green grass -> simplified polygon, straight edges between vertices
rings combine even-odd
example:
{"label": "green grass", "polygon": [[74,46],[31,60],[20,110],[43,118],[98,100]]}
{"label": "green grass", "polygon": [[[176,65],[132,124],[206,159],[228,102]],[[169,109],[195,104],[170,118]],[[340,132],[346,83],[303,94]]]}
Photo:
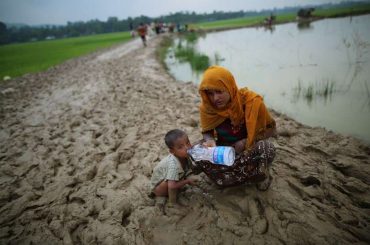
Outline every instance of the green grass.
{"label": "green grass", "polygon": [[297,87],[294,88],[294,96],[297,101],[301,96],[305,99],[310,103],[315,99],[322,98],[326,100],[330,99],[335,92],[336,92],[335,87],[335,82],[334,82],[330,80],[324,80],[319,82],[307,84],[309,85],[306,87],[302,85],[300,80],[299,79]]}
{"label": "green grass", "polygon": [[370,11],[370,4],[366,4],[366,5],[357,6],[350,8],[343,8],[323,9],[319,9],[315,10],[313,14],[314,16],[327,17],[335,17],[346,16],[351,14],[355,15],[358,14],[362,14],[369,13]]}
{"label": "green grass", "polygon": [[237,27],[250,26],[258,24],[263,22],[265,16],[253,16],[255,17],[250,17],[240,18],[225,20],[210,22],[205,22],[194,24],[193,26],[197,28],[206,30],[209,29],[219,29],[233,27]]}
{"label": "green grass", "polygon": [[199,53],[195,50],[193,46],[188,46],[184,48],[177,48],[175,51],[175,55],[180,61],[181,62],[189,62],[189,63],[194,71],[203,71],[207,68],[208,68],[210,64],[209,57],[205,55]]}
{"label": "green grass", "polygon": [[296,20],[296,13],[287,13],[285,14],[277,15],[276,18],[276,22],[279,23],[283,23],[292,21]]}
{"label": "green grass", "polygon": [[[269,16],[265,15],[262,15],[260,16],[256,16],[232,19],[219,21],[209,22],[205,22],[194,24],[193,23],[192,28],[197,29],[205,30],[205,31],[213,29],[221,29],[232,28],[245,27],[259,25],[263,24],[265,18]],[[342,8],[322,9],[318,9],[313,12],[313,16],[321,18],[339,17],[342,16],[363,14],[370,13],[370,4],[362,4],[364,5],[357,6],[350,8]],[[296,19],[296,12],[293,13],[279,14],[276,17],[276,23],[283,23],[297,20]]]}
{"label": "green grass", "polygon": [[55,40],[34,42],[18,44],[13,44],[0,46],[0,80],[5,76],[16,77],[27,73],[31,73],[45,70],[50,67],[61,63],[66,60],[86,54],[97,50],[101,48],[105,48],[128,40],[131,38],[129,32],[103,34],[74,38],[70,38]]}
{"label": "green grass", "polygon": [[165,36],[162,40],[159,46],[156,50],[156,54],[157,58],[161,63],[166,70],[168,70],[167,63],[166,65],[165,59],[168,52],[169,46],[170,48],[173,43],[173,39],[167,36]]}

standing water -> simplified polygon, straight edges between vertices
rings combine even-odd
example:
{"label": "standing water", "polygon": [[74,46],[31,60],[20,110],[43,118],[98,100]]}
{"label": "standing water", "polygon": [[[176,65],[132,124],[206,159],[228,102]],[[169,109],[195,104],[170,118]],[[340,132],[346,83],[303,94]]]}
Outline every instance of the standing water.
{"label": "standing water", "polygon": [[[233,73],[239,87],[247,87],[257,92],[263,96],[267,106],[286,114],[303,123],[312,126],[321,126],[339,133],[351,135],[364,140],[370,143],[370,33],[369,29],[370,15],[365,16],[328,19],[302,24],[292,23],[276,26],[271,29],[263,28],[248,28],[212,33],[199,37],[194,46],[199,52],[208,56],[212,64],[217,64],[225,67]],[[178,80],[189,81],[199,84],[201,77],[201,73],[191,70],[191,66],[176,59],[170,51],[166,61],[170,71]],[[179,40],[175,40],[174,46],[178,45]]]}

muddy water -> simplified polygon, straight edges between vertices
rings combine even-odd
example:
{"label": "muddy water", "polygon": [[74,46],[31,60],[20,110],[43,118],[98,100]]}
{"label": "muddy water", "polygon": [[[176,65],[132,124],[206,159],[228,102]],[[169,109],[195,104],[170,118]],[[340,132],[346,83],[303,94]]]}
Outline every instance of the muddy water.
{"label": "muddy water", "polygon": [[[368,126],[370,121],[370,32],[368,28],[370,21],[370,14],[365,16],[327,19],[301,25],[294,23],[275,26],[271,29],[265,28],[249,28],[212,33],[199,37],[195,45],[199,52],[208,55],[212,63],[221,65],[231,70],[235,77],[240,88],[246,86],[264,96],[266,103],[271,107],[290,116],[303,123],[312,126],[320,126],[347,135],[351,135],[364,140],[370,143],[370,131]],[[177,79],[199,83],[201,75],[191,70],[188,64],[179,62],[169,56],[167,60],[171,72]]]}

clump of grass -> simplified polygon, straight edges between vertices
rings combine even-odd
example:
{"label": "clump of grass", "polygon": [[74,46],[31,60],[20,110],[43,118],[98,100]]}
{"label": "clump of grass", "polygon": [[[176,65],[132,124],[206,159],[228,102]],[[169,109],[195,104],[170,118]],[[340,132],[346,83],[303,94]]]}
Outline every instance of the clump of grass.
{"label": "clump of grass", "polygon": [[196,51],[194,44],[198,37],[199,36],[195,33],[190,33],[186,35],[185,36],[185,46],[181,40],[178,43],[174,52],[175,57],[181,62],[188,62],[191,66],[191,67],[194,71],[199,72],[203,71],[210,66],[210,61],[209,57]]}
{"label": "clump of grass", "polygon": [[192,32],[185,35],[185,40],[189,43],[195,43],[198,39],[198,34],[194,32]]}
{"label": "clump of grass", "polygon": [[202,71],[209,67],[210,62],[208,56],[198,53],[196,51],[193,46],[188,46],[184,48],[177,48],[175,51],[175,57],[179,59],[181,63],[182,62],[189,62],[193,70],[198,71]]}
{"label": "clump of grass", "polygon": [[298,83],[297,87],[294,88],[294,93],[293,95],[296,101],[297,100],[302,96],[305,99],[310,103],[315,99],[318,98],[323,98],[326,100],[332,96],[334,94],[335,90],[335,83],[332,81],[328,80],[320,82],[315,83],[315,84],[311,83],[306,87],[303,86],[301,80],[299,80]]}
{"label": "clump of grass", "polygon": [[322,97],[326,98],[334,93],[334,82],[328,80],[320,84],[320,86],[316,92],[317,95]]}
{"label": "clump of grass", "polygon": [[175,51],[175,57],[179,59],[181,61],[188,61],[192,59],[194,57],[195,53],[194,49],[190,47],[187,47],[183,48],[178,46]]}
{"label": "clump of grass", "polygon": [[192,60],[191,65],[194,70],[199,71],[203,71],[208,68],[210,63],[209,61],[209,57],[205,55],[199,54],[195,54],[195,55]]}
{"label": "clump of grass", "polygon": [[305,97],[307,101],[311,102],[313,98],[314,90],[313,85],[311,85],[305,90],[304,97]]}
{"label": "clump of grass", "polygon": [[156,49],[156,54],[157,58],[166,70],[168,70],[168,68],[166,64],[165,59],[169,49],[173,44],[173,39],[169,37],[164,37],[160,44],[158,49]]}

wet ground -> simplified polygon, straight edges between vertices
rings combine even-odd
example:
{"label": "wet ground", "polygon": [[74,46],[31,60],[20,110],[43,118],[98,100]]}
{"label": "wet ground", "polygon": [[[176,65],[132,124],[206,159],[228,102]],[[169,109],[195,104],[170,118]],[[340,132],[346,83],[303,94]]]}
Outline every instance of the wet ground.
{"label": "wet ground", "polygon": [[370,148],[353,138],[345,137],[323,129],[305,126],[279,113],[273,113],[278,125],[279,137],[273,141],[278,151],[272,169],[273,182],[268,192],[258,192],[254,185],[219,189],[203,175],[199,175],[199,186],[186,188],[179,196],[179,201],[186,206],[175,209],[166,207],[164,215],[157,208],[153,200],[147,197],[152,168],[168,153],[163,141],[164,134],[170,129],[180,128],[188,132],[192,142],[200,138],[198,111],[199,98],[195,84],[177,82],[162,68],[155,58],[154,52],[161,38],[153,38],[146,49],[137,40],[64,63],[45,72],[26,76],[3,82],[0,87],[0,244],[238,244],[250,243],[255,244],[330,244],[369,243],[370,209]]}

